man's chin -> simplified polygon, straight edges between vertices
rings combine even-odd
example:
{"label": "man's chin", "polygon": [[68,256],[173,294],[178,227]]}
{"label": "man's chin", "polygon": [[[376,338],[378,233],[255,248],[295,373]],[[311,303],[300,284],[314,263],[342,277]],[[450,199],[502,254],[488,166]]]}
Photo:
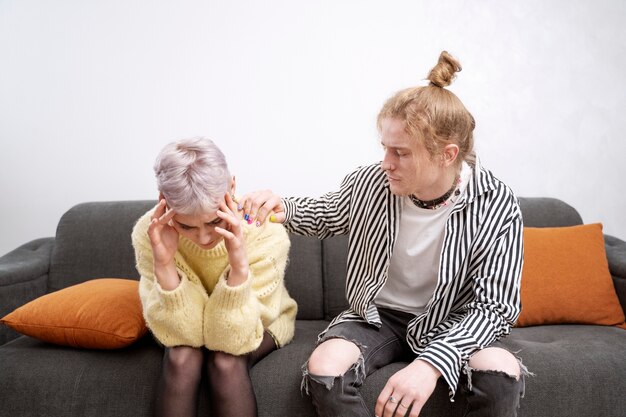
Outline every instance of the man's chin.
{"label": "man's chin", "polygon": [[390,185],[390,190],[393,195],[400,197],[406,196],[410,194],[408,191],[400,187]]}

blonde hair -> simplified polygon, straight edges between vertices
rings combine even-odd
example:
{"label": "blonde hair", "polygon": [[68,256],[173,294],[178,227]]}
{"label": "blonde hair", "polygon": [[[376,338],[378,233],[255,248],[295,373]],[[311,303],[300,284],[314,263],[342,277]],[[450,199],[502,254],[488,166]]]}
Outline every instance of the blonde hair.
{"label": "blonde hair", "polygon": [[163,195],[170,208],[181,214],[190,215],[213,212],[217,210],[226,193],[230,191],[232,181],[224,155],[221,151],[211,140],[204,138],[189,138],[167,144],[158,155],[154,167],[158,189]]}
{"label": "blonde hair", "polygon": [[437,65],[431,70],[427,78],[429,82],[429,86],[408,88],[398,92],[387,101],[379,112],[377,119],[377,125],[380,132],[383,119],[388,118],[394,118],[404,121],[406,125],[405,130],[410,136],[422,141],[429,154],[434,158],[448,143],[456,144],[459,148],[458,163],[464,160],[473,165],[475,159],[473,133],[475,126],[474,118],[455,94],[445,88],[451,84],[457,73],[462,69],[460,63],[445,50],[440,55]]}

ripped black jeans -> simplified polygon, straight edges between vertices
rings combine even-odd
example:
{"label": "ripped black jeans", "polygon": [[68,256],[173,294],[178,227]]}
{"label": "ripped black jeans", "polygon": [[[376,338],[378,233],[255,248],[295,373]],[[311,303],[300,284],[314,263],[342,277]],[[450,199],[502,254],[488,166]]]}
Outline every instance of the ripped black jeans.
{"label": "ripped black jeans", "polygon": [[[416,358],[406,341],[406,328],[413,315],[393,310],[379,308],[382,324],[380,329],[365,323],[355,322],[341,323],[329,329],[318,344],[333,338],[342,338],[356,343],[362,351],[359,361],[341,376],[324,376],[309,374],[307,361],[303,366],[302,390],[310,395],[319,417],[339,416],[344,417],[356,417],[373,416],[373,408],[369,408],[360,394],[360,387],[366,377],[375,371],[393,362],[410,362]],[[520,400],[524,392],[524,378],[527,372],[520,361],[521,375],[518,380],[501,372],[473,370],[465,365],[455,397],[460,395],[467,404],[466,417],[485,417],[490,416],[505,417],[516,417]]]}

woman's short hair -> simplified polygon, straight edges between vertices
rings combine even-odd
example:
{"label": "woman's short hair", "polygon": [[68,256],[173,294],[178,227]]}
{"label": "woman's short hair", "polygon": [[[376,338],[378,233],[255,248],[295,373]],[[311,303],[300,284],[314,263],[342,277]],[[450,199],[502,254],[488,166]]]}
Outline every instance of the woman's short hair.
{"label": "woman's short hair", "polygon": [[216,211],[225,194],[230,191],[232,181],[224,155],[218,147],[210,140],[206,138],[198,137],[194,138],[184,139],[167,144],[158,155],[154,167],[158,189],[163,195],[170,208],[181,214],[192,215]]}
{"label": "woman's short hair", "polygon": [[446,88],[450,85],[458,72],[462,69],[459,62],[447,52],[443,51],[440,55],[437,65],[431,70],[427,78],[429,82],[428,86],[407,88],[398,92],[387,101],[382,108],[377,118],[378,129],[381,130],[382,121],[386,118],[395,118],[406,122],[406,131],[410,136],[422,141],[429,154],[434,157],[448,144],[452,143],[459,146],[459,162],[464,160],[472,164],[475,158],[473,132],[475,125],[475,120],[457,96]]}

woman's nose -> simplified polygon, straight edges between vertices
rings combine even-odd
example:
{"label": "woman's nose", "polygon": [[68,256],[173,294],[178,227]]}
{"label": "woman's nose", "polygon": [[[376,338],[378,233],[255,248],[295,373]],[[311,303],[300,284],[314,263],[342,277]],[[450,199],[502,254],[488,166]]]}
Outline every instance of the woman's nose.
{"label": "woman's nose", "polygon": [[201,244],[205,245],[209,243],[210,241],[211,233],[207,230],[208,229],[204,227],[199,230],[198,235],[198,239],[200,243]]}

